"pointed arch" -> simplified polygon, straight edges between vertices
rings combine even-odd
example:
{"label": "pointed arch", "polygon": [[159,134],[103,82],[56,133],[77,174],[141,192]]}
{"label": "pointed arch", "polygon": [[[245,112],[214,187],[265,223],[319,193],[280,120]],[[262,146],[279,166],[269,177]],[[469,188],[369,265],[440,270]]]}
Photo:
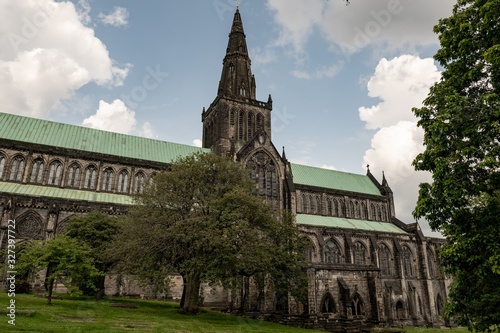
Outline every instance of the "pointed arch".
{"label": "pointed arch", "polygon": [[406,319],[406,316],[404,304],[402,300],[400,300],[395,304],[395,308],[396,318],[398,320],[402,320]]}
{"label": "pointed arch", "polygon": [[245,113],[242,109],[239,113],[238,120],[238,139],[240,140],[244,140],[244,135],[245,131],[244,130],[244,125]]}
{"label": "pointed arch", "polygon": [[134,194],[143,193],[145,184],[145,180],[146,178],[143,172],[141,171],[140,171],[136,173],[134,177],[134,185],[133,192]]}
{"label": "pointed arch", "polygon": [[21,155],[17,155],[12,158],[11,162],[9,180],[14,181],[22,181],[25,167],[25,158]]}
{"label": "pointed arch", "polygon": [[328,292],[323,296],[323,297],[321,301],[321,313],[326,314],[335,313],[337,312],[334,299],[332,295]]}
{"label": "pointed arch", "polygon": [[246,166],[250,173],[251,177],[257,184],[257,194],[264,197],[272,204],[275,209],[278,209],[280,186],[279,178],[280,180],[279,169],[275,161],[268,153],[263,150],[259,150],[247,158]]}
{"label": "pointed arch", "polygon": [[253,137],[254,133],[254,115],[252,112],[248,112],[247,117],[247,137],[249,140]]}
{"label": "pointed arch", "polygon": [[333,239],[331,239],[326,242],[325,247],[325,253],[324,258],[326,263],[337,264],[339,264],[343,262],[342,255],[339,244]]}
{"label": "pointed arch", "polygon": [[37,158],[32,162],[32,166],[30,175],[29,182],[32,183],[42,184],[43,180],[44,162],[42,158]]}
{"label": "pointed arch", "polygon": [[433,250],[432,250],[430,246],[427,246],[427,261],[428,271],[430,278],[432,278],[436,277],[437,273],[436,275],[437,268],[436,270],[436,257]]}
{"label": "pointed arch", "polygon": [[351,307],[353,316],[364,316],[364,303],[359,293],[355,293],[352,297]]}
{"label": "pointed arch", "polygon": [[113,191],[114,179],[114,170],[110,167],[108,167],[103,170],[102,174],[101,183],[101,191],[107,191],[109,192]]}
{"label": "pointed arch", "polygon": [[379,244],[379,267],[381,271],[381,275],[384,276],[392,276],[394,270],[393,269],[393,255],[391,251],[388,246],[384,243]]}
{"label": "pointed arch", "polygon": [[406,277],[414,277],[414,276],[416,272],[413,263],[414,259],[413,254],[410,248],[406,245],[405,244],[402,248],[403,269]]}
{"label": "pointed arch", "polygon": [[263,117],[261,113],[258,113],[256,119],[257,130],[263,130],[264,128],[264,122]]}
{"label": "pointed arch", "polygon": [[85,189],[94,190],[96,189],[98,176],[97,175],[97,170],[96,166],[91,164],[85,169],[84,177],[84,181],[83,188]]}
{"label": "pointed arch", "polygon": [[326,213],[328,216],[332,216],[334,215],[333,212],[333,204],[331,198],[327,198],[326,201],[327,210]]}
{"label": "pointed arch", "polygon": [[49,173],[47,181],[48,186],[49,185],[53,185],[58,186],[61,184],[62,174],[62,163],[58,160],[53,160],[49,165]]}
{"label": "pointed arch", "polygon": [[79,188],[81,175],[81,168],[79,164],[80,163],[74,162],[70,164],[70,165],[67,172],[68,172],[66,182],[66,186],[68,187],[75,188]]}
{"label": "pointed arch", "polygon": [[362,242],[358,241],[354,243],[354,264],[363,266],[367,264],[367,250],[365,246]]}
{"label": "pointed arch", "polygon": [[129,174],[127,170],[126,169],[122,169],[119,174],[118,176],[117,191],[119,193],[126,193],[128,192],[129,182]]}
{"label": "pointed arch", "polygon": [[302,193],[301,198],[301,212],[304,213],[308,213],[308,206],[309,208],[308,202],[308,198],[306,194]]}

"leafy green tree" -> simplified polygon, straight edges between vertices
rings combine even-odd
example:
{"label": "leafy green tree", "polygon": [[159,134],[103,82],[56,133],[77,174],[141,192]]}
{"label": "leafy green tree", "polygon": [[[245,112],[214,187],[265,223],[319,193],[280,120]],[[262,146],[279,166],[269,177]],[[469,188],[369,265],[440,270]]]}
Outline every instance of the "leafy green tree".
{"label": "leafy green tree", "polygon": [[180,158],[172,164],[169,171],[156,175],[152,185],[136,198],[137,202],[124,222],[122,234],[116,239],[114,254],[121,259],[129,271],[145,278],[154,279],[173,272],[180,273],[184,281],[184,290],[181,305],[185,313],[194,314],[199,311],[199,296],[200,284],[204,281],[222,284],[225,288],[242,288],[242,281],[247,281],[253,276],[256,280],[265,278],[268,284],[288,292],[299,298],[304,295],[305,274],[302,269],[304,262],[304,243],[297,229],[286,215],[279,219],[269,206],[253,194],[255,187],[247,171],[239,164],[225,158],[208,153]]}
{"label": "leafy green tree", "polygon": [[454,7],[452,16],[441,20],[433,29],[439,36],[441,47],[434,57],[444,69],[441,80],[432,87],[423,107],[414,111],[424,132],[425,151],[417,156],[414,162],[415,170],[426,170],[432,172],[433,182],[420,184],[419,198],[414,213],[415,217],[427,219],[433,229],[441,230],[449,242],[440,253],[445,270],[455,278],[450,292],[451,298],[447,313],[457,322],[478,330],[490,329],[500,323],[500,284],[492,282],[500,280],[498,265],[500,252],[499,245],[500,224],[496,223],[494,216],[500,216],[498,201],[500,184],[500,0],[459,0]]}
{"label": "leafy green tree", "polygon": [[[107,214],[100,212],[92,212],[86,215],[71,218],[67,226],[66,235],[77,240],[82,243],[86,244],[91,250],[91,255],[94,260],[95,268],[103,274],[93,277],[82,275],[79,280],[80,288],[86,295],[95,295],[97,300],[102,299],[105,291],[105,275],[113,265],[113,261],[107,254],[107,249],[110,245],[113,239],[119,233],[119,226],[116,218],[112,217]],[[85,286],[88,285],[88,279],[91,279],[92,285],[90,289]]]}
{"label": "leafy green tree", "polygon": [[[95,277],[101,274],[95,267],[90,248],[74,239],[63,235],[44,243],[34,242],[27,246],[23,251],[17,262],[17,269],[20,274],[24,274],[29,271],[32,274],[37,274],[44,269],[48,269],[45,278],[48,292],[47,303],[51,305],[54,283],[56,280],[61,282],[73,292],[78,291],[78,288],[73,281],[79,280],[82,275]],[[90,283],[86,287],[91,288],[94,286]]]}

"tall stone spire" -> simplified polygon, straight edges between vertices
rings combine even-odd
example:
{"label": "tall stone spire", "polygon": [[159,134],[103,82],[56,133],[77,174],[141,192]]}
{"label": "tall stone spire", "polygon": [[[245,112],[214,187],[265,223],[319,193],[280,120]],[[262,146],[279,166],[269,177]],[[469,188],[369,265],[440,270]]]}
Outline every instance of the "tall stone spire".
{"label": "tall stone spire", "polygon": [[255,86],[255,80],[251,70],[251,61],[248,54],[247,44],[242,21],[239,9],[236,9],[230,34],[225,57],[223,61],[223,68],[220,82],[219,83],[218,96],[235,99],[256,99]]}

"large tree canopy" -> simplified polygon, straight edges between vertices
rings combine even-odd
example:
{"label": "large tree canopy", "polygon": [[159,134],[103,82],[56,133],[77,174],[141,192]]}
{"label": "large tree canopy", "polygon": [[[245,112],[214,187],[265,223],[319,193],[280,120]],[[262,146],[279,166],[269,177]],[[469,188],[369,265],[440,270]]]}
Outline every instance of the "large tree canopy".
{"label": "large tree canopy", "polygon": [[424,183],[420,185],[419,199],[414,214],[418,218],[426,218],[432,227],[441,231],[447,236],[448,244],[442,251],[441,258],[445,269],[454,276],[448,313],[459,323],[481,330],[488,329],[500,323],[500,284],[491,282],[500,280],[499,262],[500,256],[498,217],[500,213],[499,195],[500,185],[500,0],[459,0],[454,7],[452,16],[441,20],[434,29],[439,36],[441,46],[434,58],[444,67],[441,80],[432,87],[423,107],[414,111],[424,132],[425,151],[417,156],[414,163],[416,169],[431,171],[433,178],[432,184]]}
{"label": "large tree canopy", "polygon": [[[88,295],[95,295],[97,299],[101,299],[105,293],[104,289],[105,275],[111,267],[113,263],[106,251],[114,237],[119,233],[119,227],[116,218],[112,217],[105,213],[99,212],[92,212],[86,215],[71,217],[65,234],[71,238],[75,239],[81,243],[86,244],[91,250],[90,254],[94,260],[94,264],[97,270],[103,273],[96,277],[92,277],[85,275],[77,279],[81,290]],[[92,284],[92,288],[85,288],[89,283]]]}
{"label": "large tree canopy", "polygon": [[306,279],[302,268],[304,264],[304,242],[287,214],[273,211],[267,204],[253,194],[255,187],[247,171],[240,164],[210,153],[182,157],[172,164],[169,171],[154,176],[151,186],[135,198],[137,203],[131,210],[123,225],[123,232],[115,242],[114,252],[117,257],[124,259],[122,265],[129,271],[152,282],[159,281],[161,286],[167,273],[179,272],[184,280],[184,296],[181,304],[187,313],[198,312],[200,283],[204,281],[218,283],[228,288],[242,288],[242,282],[252,277],[255,281],[266,282],[268,286],[284,293],[291,292],[297,297],[303,296]]}

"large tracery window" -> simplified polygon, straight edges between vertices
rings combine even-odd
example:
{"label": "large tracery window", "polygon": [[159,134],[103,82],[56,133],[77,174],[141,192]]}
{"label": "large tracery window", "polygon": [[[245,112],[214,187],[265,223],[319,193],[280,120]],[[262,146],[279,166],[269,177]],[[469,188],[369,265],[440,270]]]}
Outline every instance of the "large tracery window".
{"label": "large tracery window", "polygon": [[342,258],[340,249],[336,242],[332,240],[330,240],[326,243],[325,250],[325,262],[327,263],[338,264],[342,263]]}
{"label": "large tracery window", "polygon": [[112,168],[107,168],[103,171],[102,175],[101,184],[101,190],[104,191],[112,191],[113,189],[114,176],[114,172]]}
{"label": "large tracery window", "polygon": [[145,182],[145,177],[144,173],[140,172],[139,172],[135,174],[134,180],[133,193],[135,194],[139,193],[143,193]]}
{"label": "large tracery window", "polygon": [[13,159],[10,170],[9,180],[16,181],[22,181],[24,170],[25,165],[25,161],[23,157],[21,156],[17,156]]}
{"label": "large tracery window", "polygon": [[62,165],[60,161],[57,160],[52,162],[49,166],[49,174],[47,182],[48,185],[55,185],[57,186],[61,184],[62,172]]}
{"label": "large tracery window", "polygon": [[258,184],[257,193],[258,195],[266,197],[266,199],[270,201],[275,209],[278,209],[279,190],[279,186],[277,174],[277,168],[273,159],[267,154],[262,152],[258,152],[251,157],[245,166],[250,170],[251,178]]}
{"label": "large tracery window", "polygon": [[413,255],[411,251],[408,247],[409,246],[403,246],[402,252],[403,256],[403,265],[404,273],[406,277],[413,277],[415,273],[415,270],[413,266]]}
{"label": "large tracery window", "polygon": [[360,242],[356,242],[354,245],[354,261],[355,265],[366,265],[367,261],[367,251],[365,246]]}
{"label": "large tracery window", "polygon": [[380,265],[381,275],[384,276],[391,276],[392,274],[392,260],[393,262],[392,254],[390,250],[385,244],[381,244],[379,248],[379,255]]}
{"label": "large tracery window", "polygon": [[128,192],[129,180],[129,175],[127,171],[128,170],[123,170],[119,173],[117,187],[117,192],[120,193],[124,193]]}
{"label": "large tracery window", "polygon": [[69,166],[66,183],[67,188],[68,187],[77,188],[79,187],[80,175],[81,171],[80,167],[78,163],[74,163]]}
{"label": "large tracery window", "polygon": [[334,313],[336,313],[335,301],[330,293],[326,293],[322,300],[321,305],[321,312],[325,314]]}
{"label": "large tracery window", "polygon": [[38,158],[33,161],[32,166],[30,177],[30,183],[36,183],[41,184],[43,180],[43,176],[44,164],[43,159],[39,158]]}
{"label": "large tracery window", "polygon": [[91,165],[85,170],[84,181],[83,188],[86,189],[95,190],[97,185],[97,170],[95,166]]}

